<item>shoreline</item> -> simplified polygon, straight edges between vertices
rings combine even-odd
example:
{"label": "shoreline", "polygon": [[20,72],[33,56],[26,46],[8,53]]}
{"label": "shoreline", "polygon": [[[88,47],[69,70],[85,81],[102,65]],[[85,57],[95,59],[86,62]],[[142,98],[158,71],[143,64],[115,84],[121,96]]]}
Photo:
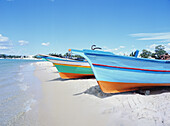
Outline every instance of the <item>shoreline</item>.
{"label": "shoreline", "polygon": [[14,60],[18,59],[19,60],[37,60],[44,61],[42,59],[32,58],[0,58],[1,61],[1,59],[6,60],[4,59],[10,60],[8,59]]}
{"label": "shoreline", "polygon": [[138,94],[129,93],[115,94],[106,94],[102,93],[95,79],[79,79],[65,80],[61,79],[55,67],[49,62],[38,62],[34,64],[36,68],[34,74],[41,82],[42,95],[38,104],[36,108],[32,107],[34,108],[29,112],[30,117],[34,112],[34,109],[38,112],[38,119],[36,123],[43,126],[53,125],[66,126],[74,125],[75,126],[92,126],[96,125],[101,126],[126,126],[127,124],[130,126],[144,126],[142,125],[151,126],[149,125],[156,126],[166,126],[170,125],[170,120],[169,122],[170,114],[170,91],[164,92],[158,92],[154,94],[146,96]]}
{"label": "shoreline", "polygon": [[[34,63],[36,63],[32,61],[30,62],[20,61],[8,62],[8,60],[1,63],[5,71],[3,72],[3,69],[1,69],[1,72],[5,74],[1,76],[4,77],[4,81],[2,79],[1,82],[1,86],[0,84],[1,90],[1,105],[0,103],[1,109],[1,115],[0,113],[1,121],[1,125],[13,126],[34,125],[38,123],[37,118],[38,118],[37,114],[38,108],[37,110],[39,100],[41,95],[40,93],[41,89],[40,82],[34,74],[35,68]],[[9,66],[10,69],[5,69],[6,67],[4,66]],[[10,76],[10,80],[8,82],[8,80]],[[4,87],[2,87],[2,86],[4,82]]]}

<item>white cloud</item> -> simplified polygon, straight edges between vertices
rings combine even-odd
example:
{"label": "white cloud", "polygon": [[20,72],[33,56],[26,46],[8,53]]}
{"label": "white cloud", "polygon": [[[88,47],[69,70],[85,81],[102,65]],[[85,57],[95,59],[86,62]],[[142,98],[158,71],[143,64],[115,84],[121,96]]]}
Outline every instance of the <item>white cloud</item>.
{"label": "white cloud", "polygon": [[165,49],[169,54],[170,52],[170,43],[169,43],[165,45]]}
{"label": "white cloud", "polygon": [[113,52],[116,50],[114,49],[109,49],[109,48],[105,46],[104,48],[103,46],[103,49],[104,51]]}
{"label": "white cloud", "polygon": [[134,48],[130,50],[132,51],[133,52],[134,52],[138,49]]}
{"label": "white cloud", "polygon": [[125,46],[121,46],[118,48],[125,48]]}
{"label": "white cloud", "polygon": [[120,48],[121,49],[125,48],[125,46],[119,46],[118,48],[110,49],[109,48],[105,46],[103,49],[104,51],[113,52],[114,54],[121,55],[126,55],[128,53],[126,52],[127,53],[120,52]]}
{"label": "white cloud", "polygon": [[0,49],[3,49],[1,50],[6,49],[11,49],[8,47],[4,46],[0,46]]}
{"label": "white cloud", "polygon": [[9,41],[9,38],[4,36],[1,34],[0,35],[0,42],[5,42]]}
{"label": "white cloud", "polygon": [[130,34],[130,36],[135,37],[140,37],[136,40],[158,40],[160,42],[170,42],[170,32],[165,32],[163,33],[142,33]]}
{"label": "white cloud", "polygon": [[118,48],[110,49],[107,47],[102,48],[105,50],[103,51],[107,51],[112,52],[117,51],[123,48],[125,48],[125,46],[119,46]]}
{"label": "white cloud", "polygon": [[30,42],[23,40],[19,40],[18,43],[22,46],[28,44]]}
{"label": "white cloud", "polygon": [[155,49],[155,47],[159,44],[153,44],[148,47],[151,49]]}
{"label": "white cloud", "polygon": [[117,48],[113,48],[115,49],[111,49],[114,51],[120,50]]}
{"label": "white cloud", "polygon": [[0,53],[2,53],[2,51],[7,50],[5,51],[10,51],[11,48],[12,50],[13,45],[11,40],[8,39],[10,38],[3,36],[1,33],[0,36]]}
{"label": "white cloud", "polygon": [[170,43],[166,43],[168,44],[153,44],[146,47],[149,49],[146,49],[152,52],[156,51],[155,50],[155,47],[159,45],[163,45],[165,48],[165,52],[166,50],[169,54],[170,52]]}
{"label": "white cloud", "polygon": [[115,53],[115,54],[124,56],[128,56],[130,54],[127,52],[117,52],[119,53]]}
{"label": "white cloud", "polygon": [[50,44],[50,42],[46,42],[48,43],[42,43],[41,45],[45,46],[49,46]]}

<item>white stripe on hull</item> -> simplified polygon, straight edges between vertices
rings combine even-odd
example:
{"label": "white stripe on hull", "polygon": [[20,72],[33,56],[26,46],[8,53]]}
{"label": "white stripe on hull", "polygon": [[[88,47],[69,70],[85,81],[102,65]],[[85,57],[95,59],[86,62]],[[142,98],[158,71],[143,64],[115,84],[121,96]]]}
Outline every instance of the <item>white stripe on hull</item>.
{"label": "white stripe on hull", "polygon": [[71,60],[69,61],[70,60],[66,61],[56,60],[48,59],[50,62],[55,63],[67,64],[71,65],[75,65],[86,66],[90,66],[88,62],[75,62],[77,61],[72,62]]}

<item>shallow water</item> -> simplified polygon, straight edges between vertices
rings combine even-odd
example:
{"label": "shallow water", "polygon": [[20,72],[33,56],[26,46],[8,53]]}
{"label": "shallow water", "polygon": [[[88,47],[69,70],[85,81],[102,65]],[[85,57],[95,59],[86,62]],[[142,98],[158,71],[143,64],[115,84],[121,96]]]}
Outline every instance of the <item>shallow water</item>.
{"label": "shallow water", "polygon": [[41,95],[41,91],[40,82],[35,76],[34,78],[34,72],[35,68],[33,64],[34,63],[39,61],[30,60],[26,60],[8,59],[0,59],[0,126],[15,125],[13,124],[17,125],[19,118],[23,118],[21,117],[26,113],[30,111],[31,111],[31,107],[35,105]]}

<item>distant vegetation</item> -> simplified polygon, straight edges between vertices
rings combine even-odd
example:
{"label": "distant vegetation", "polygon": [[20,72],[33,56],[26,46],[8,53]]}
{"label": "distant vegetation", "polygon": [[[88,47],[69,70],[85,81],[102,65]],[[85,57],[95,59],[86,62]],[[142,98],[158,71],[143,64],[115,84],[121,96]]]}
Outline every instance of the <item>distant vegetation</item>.
{"label": "distant vegetation", "polygon": [[50,53],[49,55],[57,57],[65,58],[63,57],[67,58],[68,58],[68,57],[73,59],[84,60],[84,57],[83,57],[79,55],[72,55],[69,53],[65,53],[63,56],[62,54]]}
{"label": "distant vegetation", "polygon": [[[139,55],[143,58],[149,58],[149,57],[157,59],[161,59],[161,55],[163,55],[167,53],[165,50],[165,47],[163,45],[159,45],[155,47],[155,52],[153,53],[145,49],[143,49],[141,54]],[[133,51],[130,55],[130,56],[134,56],[134,52]]]}
{"label": "distant vegetation", "polygon": [[155,56],[155,53],[153,53],[145,49],[143,49],[141,54],[139,55],[144,58],[148,58],[152,56]]}
{"label": "distant vegetation", "polygon": [[50,53],[49,54],[49,55],[57,57],[64,57],[62,54]]}
{"label": "distant vegetation", "polygon": [[12,55],[0,54],[0,58],[2,58],[6,59],[7,58],[12,58],[10,59],[15,58],[27,58],[27,56],[24,56]]}

